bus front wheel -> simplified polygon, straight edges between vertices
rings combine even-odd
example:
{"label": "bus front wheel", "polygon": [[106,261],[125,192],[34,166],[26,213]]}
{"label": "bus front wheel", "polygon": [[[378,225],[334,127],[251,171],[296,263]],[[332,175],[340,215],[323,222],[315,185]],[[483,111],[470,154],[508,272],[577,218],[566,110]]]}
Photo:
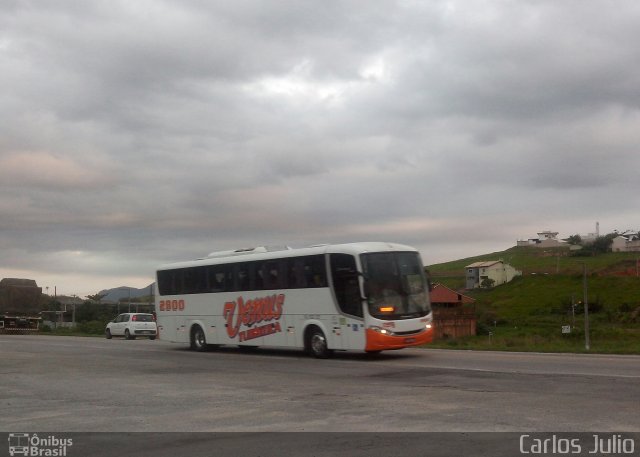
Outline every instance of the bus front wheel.
{"label": "bus front wheel", "polygon": [[203,352],[207,350],[208,346],[207,346],[205,333],[199,325],[197,325],[192,328],[191,332],[190,343],[191,349],[199,352]]}
{"label": "bus front wheel", "polygon": [[323,359],[327,358],[331,355],[331,351],[328,347],[326,338],[323,332],[319,328],[315,327],[309,333],[308,347],[309,351],[314,357]]}

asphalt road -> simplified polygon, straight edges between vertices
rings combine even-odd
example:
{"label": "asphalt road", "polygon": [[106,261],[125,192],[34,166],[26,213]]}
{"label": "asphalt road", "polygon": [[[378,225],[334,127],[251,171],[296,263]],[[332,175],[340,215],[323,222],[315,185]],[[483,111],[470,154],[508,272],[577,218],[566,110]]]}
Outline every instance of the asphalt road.
{"label": "asphalt road", "polygon": [[105,432],[141,431],[160,432],[261,432],[284,431],[307,432],[367,432],[502,431],[521,432],[640,431],[640,356],[624,356],[505,353],[414,349],[383,353],[377,357],[341,353],[328,360],[315,360],[297,351],[258,350],[250,354],[231,347],[207,353],[194,353],[181,346],[157,341],[43,336],[0,335],[0,430],[7,432],[37,430],[56,432],[100,431]]}

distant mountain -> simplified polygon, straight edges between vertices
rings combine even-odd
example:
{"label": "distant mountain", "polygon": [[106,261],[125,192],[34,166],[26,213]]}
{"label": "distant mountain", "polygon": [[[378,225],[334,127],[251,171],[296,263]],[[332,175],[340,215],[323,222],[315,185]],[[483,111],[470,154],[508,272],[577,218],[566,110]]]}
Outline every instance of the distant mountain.
{"label": "distant mountain", "polygon": [[127,299],[130,297],[133,299],[139,297],[148,296],[155,293],[155,282],[146,287],[139,289],[131,287],[125,286],[100,291],[99,294],[104,296],[101,301],[104,303],[116,303],[122,299]]}

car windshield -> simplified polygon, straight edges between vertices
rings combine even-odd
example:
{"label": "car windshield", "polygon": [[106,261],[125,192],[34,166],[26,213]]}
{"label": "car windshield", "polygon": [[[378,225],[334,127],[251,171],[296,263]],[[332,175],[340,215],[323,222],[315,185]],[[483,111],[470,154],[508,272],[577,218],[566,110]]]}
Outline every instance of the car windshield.
{"label": "car windshield", "polygon": [[370,314],[375,318],[390,320],[415,318],[427,315],[431,310],[429,302],[427,283],[419,255],[414,252],[391,252],[387,253],[368,253],[361,256],[363,271],[366,279],[368,306]]}
{"label": "car windshield", "polygon": [[137,321],[138,322],[153,322],[153,316],[150,314],[139,314],[135,315],[133,320]]}

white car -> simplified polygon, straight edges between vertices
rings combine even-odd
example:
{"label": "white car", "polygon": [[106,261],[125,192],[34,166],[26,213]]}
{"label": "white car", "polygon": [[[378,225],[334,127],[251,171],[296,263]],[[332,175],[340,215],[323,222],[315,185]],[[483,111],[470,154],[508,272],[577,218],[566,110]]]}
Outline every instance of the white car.
{"label": "white car", "polygon": [[138,336],[143,336],[147,337],[151,340],[155,339],[157,335],[157,325],[153,315],[145,313],[124,313],[119,315],[113,320],[107,324],[105,331],[106,338],[110,339],[114,336],[123,336],[128,339],[134,339]]}

